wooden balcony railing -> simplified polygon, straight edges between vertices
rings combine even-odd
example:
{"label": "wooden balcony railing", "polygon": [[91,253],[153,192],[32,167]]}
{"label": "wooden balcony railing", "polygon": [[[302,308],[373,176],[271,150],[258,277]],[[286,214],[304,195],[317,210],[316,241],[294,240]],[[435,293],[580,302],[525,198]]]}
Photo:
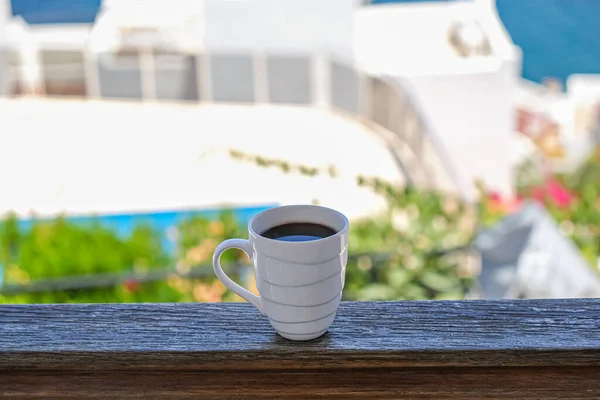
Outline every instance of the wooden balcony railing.
{"label": "wooden balcony railing", "polygon": [[600,298],[563,300],[375,302],[343,302],[333,326],[323,338],[304,343],[290,342],[276,335],[256,309],[246,304],[196,304],[0,305],[0,395],[6,398],[184,398],[207,399],[229,398],[283,399],[287,398],[368,399],[480,399],[489,398],[534,399],[600,398]]}

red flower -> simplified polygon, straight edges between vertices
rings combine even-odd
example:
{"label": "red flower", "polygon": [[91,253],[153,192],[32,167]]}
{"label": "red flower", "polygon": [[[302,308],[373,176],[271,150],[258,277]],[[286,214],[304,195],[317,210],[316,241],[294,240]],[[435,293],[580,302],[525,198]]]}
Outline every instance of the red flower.
{"label": "red flower", "polygon": [[126,290],[131,293],[134,293],[138,291],[141,285],[140,284],[137,280],[131,279],[127,279],[123,284]]}

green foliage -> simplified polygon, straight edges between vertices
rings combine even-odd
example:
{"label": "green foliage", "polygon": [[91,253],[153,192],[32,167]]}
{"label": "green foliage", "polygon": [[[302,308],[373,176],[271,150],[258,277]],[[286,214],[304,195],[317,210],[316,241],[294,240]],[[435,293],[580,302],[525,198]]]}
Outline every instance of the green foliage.
{"label": "green foliage", "polygon": [[344,297],[348,299],[367,300],[464,298],[476,270],[467,268],[460,254],[439,255],[440,250],[450,249],[466,245],[471,238],[474,226],[474,213],[470,211],[458,200],[432,192],[421,192],[410,189],[399,189],[379,180],[361,178],[360,183],[370,187],[387,198],[389,207],[387,212],[379,217],[353,223],[350,234],[351,253],[362,255],[348,265]]}
{"label": "green foliage", "polygon": [[132,290],[130,285],[126,283],[114,287],[102,288],[97,288],[89,290],[53,291],[38,293],[31,293],[0,297],[0,302],[21,304],[44,303],[114,303],[137,302],[169,302],[192,301],[191,295],[187,300],[185,295],[180,291],[164,282],[151,282],[139,286],[139,288]]}
{"label": "green foliage", "polygon": [[[551,177],[551,186],[540,188],[547,180],[530,165],[519,179],[519,198],[503,199],[488,194],[482,185],[482,201],[474,207],[467,206],[456,198],[438,193],[397,187],[376,178],[356,177],[357,184],[371,189],[386,199],[388,207],[381,215],[351,223],[350,235],[350,258],[346,271],[344,299],[369,300],[415,299],[460,299],[466,295],[479,266],[467,252],[450,250],[469,246],[478,225],[492,224],[515,210],[523,197],[534,197],[543,202],[559,223],[565,234],[572,238],[592,265],[600,253],[600,163],[594,156],[577,174]],[[127,237],[120,237],[99,223],[86,226],[74,224],[63,218],[35,223],[30,230],[20,230],[16,217],[10,216],[0,223],[0,262],[4,267],[4,281],[8,284],[25,284],[41,279],[106,272],[143,271],[158,267],[177,266],[177,270],[184,273],[194,266],[205,265],[209,273],[204,279],[187,279],[173,273],[165,281],[145,283],[126,281],[115,287],[0,296],[0,302],[21,303],[80,302],[239,301],[238,297],[226,289],[211,273],[210,261],[215,248],[223,239],[247,236],[246,227],[238,224],[232,213],[224,212],[219,219],[212,221],[199,217],[193,217],[180,223],[177,228],[177,253],[173,256],[166,255],[161,247],[161,237],[148,226],[140,225]],[[232,157],[291,173],[313,176],[320,174],[337,175],[336,167],[319,168],[296,165],[287,162],[246,155],[233,151]],[[247,257],[240,251],[227,251],[222,258],[223,262],[248,263]],[[256,291],[254,280],[250,277],[238,277],[252,290]]]}
{"label": "green foliage", "polygon": [[[219,219],[212,222],[200,217],[192,217],[178,225],[179,244],[176,256],[172,258],[164,252],[160,235],[147,225],[138,225],[128,237],[120,237],[114,232],[98,223],[87,225],[77,225],[61,217],[50,221],[36,221],[30,230],[20,230],[17,218],[13,215],[8,216],[0,225],[0,264],[4,266],[4,284],[26,284],[36,281],[47,279],[105,273],[143,272],[156,267],[165,268],[176,264],[183,273],[195,265],[208,263],[217,244],[228,237],[238,237],[244,233],[231,212],[223,212]],[[0,302],[19,303],[106,302],[142,302],[213,301],[225,298],[234,300],[233,295],[225,290],[211,273],[206,279],[183,279],[174,274],[165,281],[143,283],[132,281],[125,281],[114,287],[79,290],[69,290],[0,296]],[[223,262],[246,262],[247,258],[242,252],[230,251],[223,255]]]}
{"label": "green foliage", "polygon": [[485,196],[485,188],[480,189],[484,195],[480,204],[480,222],[485,225],[489,225],[518,209],[521,203],[527,199],[532,199],[542,204],[554,218],[565,236],[572,240],[580,250],[591,266],[597,266],[600,252],[600,151],[597,150],[580,168],[572,173],[564,174],[544,173],[544,168],[531,161],[526,162],[517,170],[517,196],[512,199],[501,198],[497,195]]}
{"label": "green foliage", "polygon": [[315,176],[321,174],[326,174],[332,177],[336,177],[338,173],[337,169],[332,165],[325,167],[327,168],[309,167],[304,165],[291,163],[287,161],[263,157],[244,153],[234,150],[230,150],[229,155],[236,160],[252,162],[259,166],[269,168],[271,167],[279,169],[286,173],[299,173],[308,176]]}
{"label": "green foliage", "polygon": [[[563,206],[553,198],[546,199],[545,206],[558,222],[564,234],[572,240],[579,248],[584,256],[592,266],[597,266],[600,253],[600,151],[596,151],[578,170],[571,174],[565,174],[552,176],[546,179],[552,179],[562,186],[564,191],[571,199],[568,206]],[[530,187],[523,187],[520,192],[532,191]]]}
{"label": "green foliage", "polygon": [[27,280],[33,280],[72,275],[122,271],[133,268],[147,268],[166,265],[169,261],[162,250],[160,237],[149,227],[144,225],[137,226],[129,237],[122,239],[110,230],[98,224],[90,226],[81,226],[68,222],[62,217],[54,220],[35,223],[30,231],[26,232],[19,231],[16,217],[10,216],[4,223],[0,232],[2,244],[2,265],[18,265]]}
{"label": "green foliage", "polygon": [[[417,191],[410,188],[399,188],[379,179],[357,176],[356,184],[369,188],[386,198],[388,206],[387,211],[379,216],[352,223],[350,234],[350,254],[361,255],[355,260],[350,260],[347,266],[344,299],[369,300],[463,298],[467,292],[477,269],[464,253],[440,254],[440,250],[466,246],[473,236],[476,220],[476,210],[467,207],[457,199],[435,192]],[[244,154],[233,150],[230,154],[235,158],[267,167],[278,168],[286,173],[297,173],[308,176],[326,174],[332,177],[338,176],[336,167],[321,168],[291,165],[285,161]]]}

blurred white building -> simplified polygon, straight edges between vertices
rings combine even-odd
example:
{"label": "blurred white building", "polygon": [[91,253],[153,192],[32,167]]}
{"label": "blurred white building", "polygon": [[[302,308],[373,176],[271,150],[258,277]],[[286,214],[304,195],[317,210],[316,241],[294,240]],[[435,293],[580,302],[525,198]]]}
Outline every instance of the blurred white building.
{"label": "blurred white building", "polygon": [[[94,24],[42,25],[29,26],[20,18],[11,16],[9,0],[0,0],[0,35],[16,52],[16,59],[9,63],[7,76],[19,83],[19,93],[74,94],[90,98],[121,98],[155,101],[230,102],[238,104],[284,104],[329,106],[349,112],[361,120],[373,121],[388,134],[389,142],[405,141],[407,146],[391,145],[402,163],[421,169],[419,182],[430,182],[427,186],[454,190],[471,199],[475,194],[473,183],[480,178],[491,188],[504,193],[512,193],[511,157],[514,123],[514,98],[521,67],[521,55],[504,29],[492,0],[366,5],[360,0],[105,0]],[[451,179],[437,179],[446,173]]]}
{"label": "blurred white building", "polygon": [[391,76],[413,96],[413,100],[448,152],[459,176],[468,185],[477,179],[483,180],[489,187],[503,193],[512,193],[513,187],[511,155],[514,129],[514,97],[521,70],[521,51],[513,43],[499,18],[493,0],[388,4],[362,8],[355,13],[354,41],[357,60],[360,66],[370,72]]}

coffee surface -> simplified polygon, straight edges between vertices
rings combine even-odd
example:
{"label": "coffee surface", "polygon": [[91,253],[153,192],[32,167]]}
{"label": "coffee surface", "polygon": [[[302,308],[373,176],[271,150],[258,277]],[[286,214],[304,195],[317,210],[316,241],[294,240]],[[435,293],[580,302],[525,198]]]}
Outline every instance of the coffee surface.
{"label": "coffee surface", "polygon": [[271,239],[290,242],[300,242],[317,240],[331,236],[337,233],[336,231],[325,225],[310,223],[287,223],[270,228],[261,234],[264,237]]}

